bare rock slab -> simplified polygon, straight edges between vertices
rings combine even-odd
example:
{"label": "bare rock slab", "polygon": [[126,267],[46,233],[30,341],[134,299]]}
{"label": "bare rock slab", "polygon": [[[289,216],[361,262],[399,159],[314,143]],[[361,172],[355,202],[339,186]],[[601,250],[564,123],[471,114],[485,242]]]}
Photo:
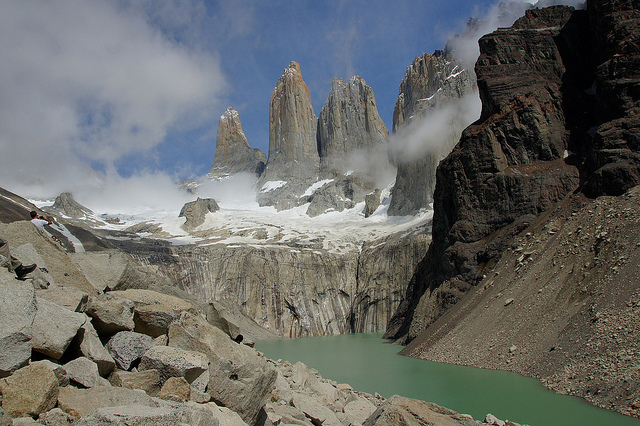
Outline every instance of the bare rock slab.
{"label": "bare rock slab", "polygon": [[32,336],[32,326],[36,313],[37,308],[34,289],[32,285],[25,283],[16,284],[16,280],[9,274],[2,274],[0,281],[0,326],[0,377],[4,377],[27,364],[31,356],[32,346],[31,342]]}
{"label": "bare rock slab", "polygon": [[0,380],[0,392],[3,398],[2,403],[3,409],[12,417],[36,416],[49,410],[55,406],[58,395],[58,381],[54,373],[48,368],[42,365],[29,365],[18,370],[10,377]]}
{"label": "bare rock slab", "polygon": [[33,350],[44,354],[56,360],[62,356],[86,320],[86,316],[80,313],[76,313],[40,297],[36,297],[38,308],[33,322],[32,331],[32,344]]}
{"label": "bare rock slab", "polygon": [[67,413],[76,417],[83,417],[100,408],[113,407],[132,404],[150,407],[155,407],[156,405],[152,398],[144,392],[140,390],[134,390],[118,387],[99,386],[94,388],[84,389],[78,389],[69,387],[60,389],[58,397],[58,406]]}
{"label": "bare rock slab", "polygon": [[428,424],[434,424],[442,426],[474,426],[479,424],[470,417],[432,403],[394,395],[382,404],[363,424],[363,426],[395,426],[399,424],[410,426],[416,426]]}

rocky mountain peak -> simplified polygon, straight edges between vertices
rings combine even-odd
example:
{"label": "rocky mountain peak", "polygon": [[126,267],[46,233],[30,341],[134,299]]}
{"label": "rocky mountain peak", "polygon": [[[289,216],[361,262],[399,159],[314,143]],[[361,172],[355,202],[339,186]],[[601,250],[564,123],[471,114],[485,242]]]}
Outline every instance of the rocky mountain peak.
{"label": "rocky mountain peak", "polygon": [[[443,52],[437,52],[433,55],[424,53],[421,57],[416,57],[413,62],[407,69],[400,85],[400,91],[394,111],[393,126],[395,134],[390,147],[398,169],[389,210],[390,215],[410,215],[426,208],[433,202],[436,168],[440,160],[446,156],[457,142],[464,128],[477,117],[464,99],[468,95],[475,92],[476,88],[473,76],[452,59],[447,59]],[[433,120],[437,113],[437,122],[429,123],[429,119]]]}
{"label": "rocky mountain peak", "polygon": [[[302,77],[299,64],[292,61],[277,82],[271,96],[269,118],[269,153],[266,168],[258,183],[258,188],[262,189],[258,196],[259,205],[274,205],[281,210],[305,203],[301,195],[318,178],[319,158],[316,139],[317,125],[317,118],[313,108],[309,90]],[[273,185],[264,186],[269,182],[280,182],[275,189]]]}
{"label": "rocky mountain peak", "polygon": [[260,149],[252,149],[249,145],[248,141],[242,129],[239,113],[229,106],[220,118],[217,133],[216,149],[213,164],[209,173],[209,177],[219,177],[242,172],[247,172],[259,175],[262,173],[266,160],[265,154]]}

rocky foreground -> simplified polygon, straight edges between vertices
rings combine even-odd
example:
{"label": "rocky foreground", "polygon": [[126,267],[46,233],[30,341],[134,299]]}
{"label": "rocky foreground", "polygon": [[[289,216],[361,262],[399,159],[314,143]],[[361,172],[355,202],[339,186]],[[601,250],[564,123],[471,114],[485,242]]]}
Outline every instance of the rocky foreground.
{"label": "rocky foreground", "polygon": [[[166,287],[165,279],[118,251],[68,254],[58,243],[41,233],[28,221],[0,225],[0,236],[10,242],[13,254],[25,263],[37,262],[38,268],[23,282],[5,269],[0,270],[0,380],[1,401],[0,424],[87,425],[123,424],[202,425],[362,425],[432,424],[452,425],[506,424],[490,415],[482,422],[430,403],[397,396],[388,399],[355,391],[348,385],[327,380],[303,364],[269,360],[250,346],[253,337],[261,337],[257,327],[213,304],[204,304],[172,287]],[[241,332],[249,337],[241,343],[236,340]]]}

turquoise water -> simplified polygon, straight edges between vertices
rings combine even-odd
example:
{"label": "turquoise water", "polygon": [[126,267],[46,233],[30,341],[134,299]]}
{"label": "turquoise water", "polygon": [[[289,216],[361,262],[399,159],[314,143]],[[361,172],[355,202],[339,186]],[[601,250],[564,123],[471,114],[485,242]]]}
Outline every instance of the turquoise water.
{"label": "turquoise water", "polygon": [[293,363],[300,361],[319,371],[324,378],[350,384],[354,389],[373,394],[377,392],[387,398],[395,394],[436,403],[459,412],[471,415],[481,421],[488,412],[499,418],[533,426],[606,425],[640,425],[640,420],[597,408],[578,398],[556,394],[546,389],[536,380],[508,372],[437,363],[396,355],[401,348],[381,339],[381,334],[351,334],[346,335],[293,339],[282,339],[257,342],[255,347],[269,358],[287,360]]}

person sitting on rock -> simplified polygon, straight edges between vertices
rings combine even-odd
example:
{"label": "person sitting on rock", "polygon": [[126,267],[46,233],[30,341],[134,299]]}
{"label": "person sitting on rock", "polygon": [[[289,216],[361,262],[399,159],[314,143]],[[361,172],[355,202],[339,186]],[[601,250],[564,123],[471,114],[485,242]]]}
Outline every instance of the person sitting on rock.
{"label": "person sitting on rock", "polygon": [[30,214],[31,218],[31,222],[36,226],[41,229],[44,230],[44,225],[51,225],[52,221],[44,216],[45,215],[38,215],[36,211],[31,211]]}
{"label": "person sitting on rock", "polygon": [[23,280],[25,279],[25,276],[35,270],[37,264],[26,265],[28,266],[23,265],[20,261],[11,255],[9,245],[7,242],[0,238],[0,266],[6,267],[11,272],[15,272],[18,279]]}

